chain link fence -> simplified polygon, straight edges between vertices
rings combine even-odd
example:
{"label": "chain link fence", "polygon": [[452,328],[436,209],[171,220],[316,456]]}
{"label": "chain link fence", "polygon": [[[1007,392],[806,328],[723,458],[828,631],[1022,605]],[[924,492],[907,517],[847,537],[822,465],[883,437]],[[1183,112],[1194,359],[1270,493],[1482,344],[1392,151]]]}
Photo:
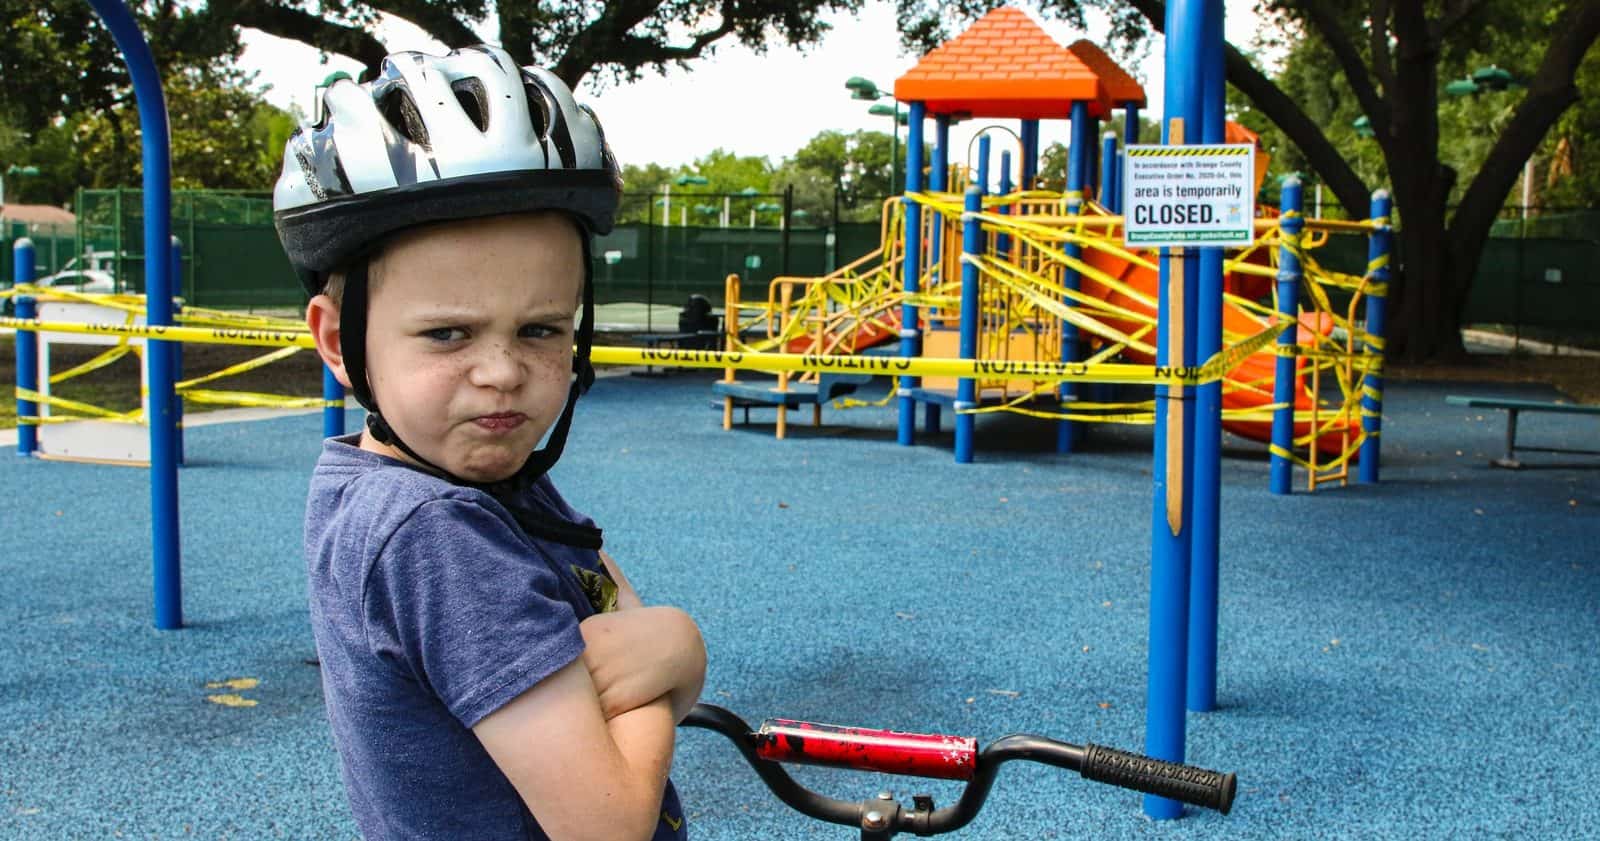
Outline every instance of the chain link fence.
{"label": "chain link fence", "polygon": [[[721,306],[726,275],[739,273],[747,295],[756,295],[776,276],[821,276],[878,248],[881,235],[878,222],[837,222],[864,214],[833,207],[797,208],[793,193],[759,194],[625,194],[618,218],[630,220],[596,241],[593,253],[598,302],[682,306],[695,294]],[[1600,264],[1600,208],[1542,209],[1526,216],[1513,206],[1494,227],[1465,305],[1464,325],[1490,325],[1519,335],[1555,332],[1600,337],[1600,278],[1591,268]],[[190,305],[223,309],[299,310],[304,297],[273,230],[270,193],[178,190],[173,193],[173,232],[184,244],[184,259],[177,289]],[[12,222],[0,227],[0,282],[11,282],[12,242],[24,235],[35,241],[39,277],[62,271],[76,258],[79,268],[90,262],[114,275],[116,291],[143,292],[143,193],[137,189],[80,190],[76,229]],[[1316,256],[1327,268],[1358,275],[1365,273],[1367,244],[1363,236],[1334,235]]]}

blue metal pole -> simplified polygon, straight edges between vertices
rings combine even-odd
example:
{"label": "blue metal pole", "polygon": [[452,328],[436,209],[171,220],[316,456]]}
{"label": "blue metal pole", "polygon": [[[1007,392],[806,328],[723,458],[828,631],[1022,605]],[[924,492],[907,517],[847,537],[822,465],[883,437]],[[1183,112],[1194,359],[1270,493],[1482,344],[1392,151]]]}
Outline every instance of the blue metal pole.
{"label": "blue metal pole", "polygon": [[982,191],[987,192],[989,183],[990,169],[989,161],[991,146],[991,137],[986,133],[978,137],[978,154],[976,183]]}
{"label": "blue metal pole", "polygon": [[[177,464],[181,467],[185,462],[184,432],[183,425],[183,399],[174,389],[172,401],[172,409],[175,427],[175,447]],[[182,277],[182,242],[175,234],[171,239],[170,277],[175,280]],[[171,355],[171,365],[175,382],[180,378],[183,367],[183,344],[179,342],[163,343]],[[174,320],[181,311],[181,303],[175,297],[172,301],[172,312]],[[146,353],[152,352],[153,348],[147,344]]]}
{"label": "blue metal pole", "polygon": [[1140,118],[1139,114],[1140,110],[1138,105],[1129,103],[1124,106],[1124,124],[1123,147],[1137,145],[1139,141]]}
{"label": "blue metal pole", "polygon": [[[144,243],[148,326],[157,327],[171,325],[171,282],[166,254],[170,236],[170,139],[164,95],[151,52],[133,16],[121,0],[90,0],[124,55],[137,99],[141,127],[145,226]],[[150,437],[154,612],[154,627],[165,630],[182,628],[175,420],[172,413],[173,381],[172,359],[164,340],[154,339],[146,346],[150,356]]]}
{"label": "blue metal pole", "polygon": [[[980,316],[979,273],[974,260],[983,253],[983,234],[976,214],[980,212],[984,192],[978,184],[968,187],[965,196],[963,230],[963,253],[960,332],[960,354],[962,359],[975,359],[977,355],[977,335]],[[957,463],[971,463],[974,458],[975,416],[967,411],[976,407],[975,379],[969,377],[959,378],[955,406],[955,459]]]}
{"label": "blue metal pole", "polygon": [[1299,286],[1302,269],[1296,249],[1303,229],[1301,180],[1297,175],[1288,175],[1282,181],[1280,226],[1286,241],[1281,247],[1277,283],[1277,312],[1293,325],[1278,337],[1279,356],[1275,361],[1273,401],[1280,406],[1273,413],[1269,483],[1271,494],[1291,494],[1293,467],[1291,457],[1293,450],[1296,358],[1286,352],[1296,344]]}
{"label": "blue metal pole", "polygon": [[[1087,102],[1077,101],[1071,105],[1071,144],[1069,151],[1066,185],[1067,212],[1069,216],[1079,215],[1083,205],[1083,191],[1090,162],[1088,153],[1092,144],[1087,106]],[[1079,361],[1079,329],[1064,320],[1061,324],[1059,354],[1062,363]],[[1065,419],[1057,421],[1057,453],[1067,454],[1073,451],[1078,432],[1076,423]],[[1067,380],[1058,384],[1058,398],[1064,404],[1078,400],[1078,384]],[[1080,273],[1070,267],[1063,269],[1063,284],[1067,289],[1077,291],[1081,285]],[[1069,243],[1064,246],[1065,254],[1074,259],[1081,258],[1081,245]],[[1069,296],[1064,296],[1063,301],[1066,306],[1075,308],[1076,302]]]}
{"label": "blue metal pole", "polygon": [[[36,331],[18,329],[15,334],[15,357],[17,385],[18,390],[38,391],[38,336]],[[17,455],[30,457],[37,449],[37,425],[24,422],[25,418],[37,417],[39,409],[36,402],[18,397],[15,402],[18,421]],[[30,284],[34,281],[36,258],[35,247],[29,238],[21,237],[13,243],[13,285]],[[13,299],[15,318],[31,319],[37,316],[35,299],[30,296],[18,296]]]}
{"label": "blue metal pole", "polygon": [[1039,142],[1039,121],[1035,119],[1026,119],[1022,121],[1019,133],[1022,147],[1021,176],[1020,188],[1024,191],[1033,190],[1038,172]]}
{"label": "blue metal pole", "polygon": [[323,398],[326,403],[323,414],[323,434],[325,438],[344,435],[345,430],[344,420],[345,410],[344,402],[345,393],[342,385],[328,366],[324,365],[322,382],[323,386]]}
{"label": "blue metal pole", "polygon": [[[921,206],[909,197],[905,198],[903,277],[903,285],[908,296],[919,291],[921,259]],[[926,106],[921,102],[911,102],[909,106],[908,140],[906,150],[906,194],[916,194],[922,191],[923,126]],[[901,376],[898,388],[899,407],[897,440],[900,445],[907,446],[914,444],[916,402],[912,393],[917,386],[917,377]],[[914,358],[920,355],[918,307],[909,302],[902,305],[900,340],[900,356]]]}
{"label": "blue metal pole", "polygon": [[1115,168],[1117,159],[1116,138],[1115,133],[1107,131],[1102,136],[1100,163],[1100,190],[1098,197],[1101,205],[1116,213],[1120,205],[1119,197],[1116,193],[1116,183]]}
{"label": "blue metal pole", "polygon": [[[1217,665],[1217,630],[1219,590],[1222,382],[1210,382],[1197,387],[1195,415],[1192,542],[1188,645],[1187,702],[1189,710],[1204,712],[1216,709]],[[1202,50],[1203,73],[1200,142],[1214,145],[1225,141],[1223,42],[1223,4],[1217,1],[1206,4],[1206,35]],[[1194,360],[1200,364],[1222,351],[1223,247],[1200,248]]]}
{"label": "blue metal pole", "polygon": [[[1012,161],[1010,150],[1002,150],[1000,157],[1000,173],[998,195],[1007,196],[1012,192],[1013,186],[1011,181]],[[1011,237],[1006,234],[996,234],[996,256],[1003,260],[1009,258],[1011,247]],[[1010,215],[1013,209],[1009,204],[998,208],[1001,214]]]}
{"label": "blue metal pole", "polygon": [[[1379,294],[1369,294],[1365,303],[1366,324],[1365,329],[1369,337],[1365,345],[1365,353],[1381,360],[1385,354],[1386,306],[1387,286],[1391,278],[1392,249],[1391,198],[1387,190],[1381,189],[1373,192],[1370,213],[1377,228],[1369,237],[1369,265],[1373,282],[1384,287]],[[1382,417],[1383,376],[1380,368],[1366,372],[1362,385],[1361,410],[1363,431],[1366,436],[1360,448],[1358,478],[1361,483],[1373,484],[1379,482]]]}
{"label": "blue metal pole", "polygon": [[[1181,386],[1157,387],[1153,480],[1152,552],[1145,753],[1155,758],[1176,762],[1184,761],[1186,732],[1186,672],[1192,512],[1193,425],[1193,389]],[[1167,4],[1163,139],[1170,144],[1192,143],[1200,131],[1204,0],[1172,0]],[[1197,263],[1193,249],[1163,251],[1158,311],[1158,355],[1169,367],[1187,368],[1193,365]],[[1144,796],[1144,812],[1153,819],[1174,819],[1182,814],[1181,802],[1153,795]]]}
{"label": "blue metal pole", "polygon": [[[948,114],[936,114],[935,119],[935,141],[929,188],[932,193],[943,193],[949,189],[949,136],[950,118]],[[936,216],[932,220],[930,243],[927,261],[929,266],[930,288],[935,288],[945,280],[942,276],[943,264],[943,236],[945,225],[942,219]]]}

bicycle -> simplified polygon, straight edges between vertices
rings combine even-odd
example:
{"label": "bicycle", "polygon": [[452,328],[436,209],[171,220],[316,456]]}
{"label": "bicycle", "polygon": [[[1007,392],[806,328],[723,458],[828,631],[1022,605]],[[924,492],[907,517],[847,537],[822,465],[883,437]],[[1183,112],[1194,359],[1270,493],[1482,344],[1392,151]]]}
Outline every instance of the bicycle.
{"label": "bicycle", "polygon": [[[812,818],[844,826],[859,827],[861,841],[888,841],[903,831],[925,836],[955,832],[970,823],[982,808],[1002,763],[1023,759],[1079,772],[1081,777],[1229,813],[1237,786],[1236,776],[1161,760],[1089,743],[1081,746],[1029,734],[1007,735],[980,749],[975,738],[895,732],[782,719],[769,719],[753,732],[739,716],[718,705],[698,703],[680,725],[710,730],[730,739],[769,789],[787,805]],[[819,765],[919,777],[967,781],[956,804],[936,809],[932,796],[915,794],[909,808],[888,792],[855,803],[824,796],[798,783],[781,767],[780,762]]]}

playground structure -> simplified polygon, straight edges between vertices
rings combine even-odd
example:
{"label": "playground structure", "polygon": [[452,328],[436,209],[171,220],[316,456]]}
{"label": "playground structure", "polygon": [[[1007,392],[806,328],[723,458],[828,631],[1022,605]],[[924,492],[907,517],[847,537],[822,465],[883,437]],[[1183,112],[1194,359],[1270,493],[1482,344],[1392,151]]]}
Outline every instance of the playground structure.
{"label": "playground structure", "polygon": [[[971,78],[948,78],[957,70],[976,75],[1011,54],[1035,63],[1049,38],[1020,12],[1001,8],[928,57],[895,83],[899,97],[944,97],[945,108],[1020,119],[1022,188],[1012,189],[1010,151],[1000,154],[998,193],[990,194],[990,128],[978,136],[976,162],[948,163],[948,114],[939,113],[930,187],[884,203],[881,247],[824,278],[775,278],[763,300],[745,300],[736,277],[729,278],[725,306],[728,347],[739,351],[815,354],[875,354],[1005,361],[1022,360],[1096,365],[1116,358],[1154,366],[1159,276],[1158,255],[1123,247],[1117,139],[1108,132],[1098,150],[1083,139],[1108,100],[1126,109],[1128,126],[1135,126],[1144,91],[1102,51],[1083,40],[1058,52],[1060,78],[1033,101],[1026,86],[1008,86],[1006,101],[973,97]],[[1383,237],[1383,223],[1305,220],[1296,206],[1256,221],[1257,242],[1226,260],[1222,329],[1229,370],[1222,384],[1222,426],[1243,437],[1270,443],[1272,459],[1304,467],[1308,490],[1327,482],[1345,483],[1364,448],[1376,461],[1377,391],[1363,388],[1382,371],[1381,341],[1367,328],[1385,293],[1379,258],[1362,277],[1328,270],[1314,256],[1332,232]],[[1153,423],[1154,401],[1111,402],[1073,385],[999,374],[974,379],[969,395],[954,378],[926,377],[893,395],[924,405],[927,431],[937,431],[942,406],[957,413],[956,460],[971,461],[974,442],[962,415],[1012,411],[1059,422],[1059,451],[1070,452],[1087,423]],[[736,406],[776,406],[778,437],[786,435],[786,408],[810,402],[819,423],[822,403],[862,405],[844,398],[863,379],[816,373],[767,381],[737,380],[731,370],[712,390],[723,398],[725,429]],[[1065,105],[1075,117],[1067,193],[1031,189],[1037,165],[1037,111],[1045,110],[1086,73],[1104,83]],[[1226,140],[1254,144],[1255,135],[1230,122]],[[1286,390],[1278,394],[1278,359],[1292,359]],[[980,226],[977,246],[965,241],[963,225],[974,218]],[[1086,184],[1093,152],[1100,156],[1098,184]],[[1267,169],[1267,155],[1254,156],[1257,190]],[[1293,436],[1273,435],[1284,414],[1291,417]],[[978,208],[967,207],[962,194],[973,187],[981,194]],[[1013,53],[995,52],[989,44],[1020,44]],[[917,184],[923,173],[908,166],[907,184]],[[902,420],[901,443],[912,437]],[[1279,328],[1293,317],[1296,329]]]}

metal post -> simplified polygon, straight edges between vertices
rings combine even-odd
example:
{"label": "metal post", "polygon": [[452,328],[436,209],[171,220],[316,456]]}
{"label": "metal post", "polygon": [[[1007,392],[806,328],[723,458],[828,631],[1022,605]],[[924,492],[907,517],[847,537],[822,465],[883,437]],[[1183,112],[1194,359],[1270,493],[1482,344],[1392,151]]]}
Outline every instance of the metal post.
{"label": "metal post", "polygon": [[[1222,383],[1216,380],[1196,387],[1193,483],[1192,490],[1193,507],[1186,695],[1188,708],[1199,713],[1216,709],[1220,533]],[[1201,143],[1219,144],[1225,141],[1223,41],[1223,4],[1211,3],[1206,6],[1206,35],[1202,48]],[[1221,352],[1223,341],[1223,248],[1215,246],[1200,248],[1194,362],[1200,363]]]}
{"label": "metal post", "polygon": [[1387,287],[1392,275],[1392,226],[1390,221],[1391,199],[1388,190],[1380,189],[1372,194],[1370,214],[1376,227],[1369,239],[1369,266],[1373,284],[1380,286],[1378,291],[1368,293],[1365,304],[1365,329],[1368,336],[1364,350],[1369,357],[1376,356],[1380,366],[1365,373],[1362,384],[1361,411],[1364,439],[1359,454],[1358,481],[1370,484],[1379,482],[1382,415],[1383,378],[1381,364],[1385,351],[1384,343]]}
{"label": "metal post", "polygon": [[[16,384],[19,391],[34,392],[38,387],[38,335],[36,331],[18,329],[14,335],[15,348]],[[24,420],[37,416],[39,411],[36,402],[18,396],[16,400],[17,432],[17,455],[30,457],[37,449],[37,426]],[[32,283],[35,263],[35,248],[30,238],[22,237],[13,243],[13,285]],[[28,296],[18,296],[13,299],[15,316],[20,319],[37,318],[35,298]]]}
{"label": "metal post", "polygon": [[793,184],[785,186],[783,206],[783,220],[780,244],[780,272],[782,276],[789,276],[790,250],[790,239],[791,217],[793,211],[794,191]]}
{"label": "metal post", "polygon": [[1120,205],[1119,198],[1115,192],[1116,137],[1113,132],[1107,131],[1102,136],[1100,163],[1100,179],[1098,197],[1100,204],[1112,212],[1118,212]]}
{"label": "metal post", "polygon": [[[1192,514],[1193,419],[1192,388],[1176,385],[1157,388],[1153,473],[1152,549],[1145,754],[1171,762],[1184,762],[1186,731],[1186,669]],[[1205,39],[1204,4],[1221,0],[1172,0],[1167,4],[1166,31],[1164,140],[1172,146],[1191,142],[1200,132],[1201,47]],[[1170,368],[1187,369],[1193,366],[1194,304],[1198,263],[1192,249],[1163,249],[1158,310],[1158,356]],[[1182,815],[1182,803],[1155,795],[1144,796],[1144,813],[1154,819],[1172,819]]]}
{"label": "metal post", "polygon": [[899,119],[898,100],[892,100],[894,112],[892,116],[891,135],[891,158],[890,181],[890,194],[898,194],[897,183],[898,157],[898,131]]}
{"label": "metal post", "polygon": [[[122,51],[132,80],[139,112],[142,145],[147,325],[155,327],[171,325],[171,280],[165,252],[171,233],[170,138],[164,96],[151,52],[135,20],[121,0],[90,0]],[[150,356],[150,457],[155,627],[166,630],[182,627],[177,471],[175,424],[172,415],[173,371],[164,340],[152,338],[146,346]]]}
{"label": "metal post", "polygon": [[[1000,156],[1000,174],[998,190],[998,195],[1007,196],[1012,192],[1013,187],[1011,179],[1012,163],[1011,152],[1003,149]],[[995,249],[998,258],[1004,260],[1009,258],[1011,247],[1011,237],[1007,234],[997,234]],[[998,212],[1005,215],[1010,215],[1013,209],[1009,204],[999,207]]]}
{"label": "metal post", "polygon": [[[960,357],[968,360],[976,358],[978,325],[980,317],[979,273],[975,261],[982,253],[982,231],[978,218],[984,193],[981,185],[972,185],[966,190],[963,223],[963,253],[960,328]],[[970,412],[977,404],[974,378],[969,377],[959,378],[955,405],[955,461],[962,464],[971,463],[974,457],[975,415]]]}
{"label": "metal post", "polygon": [[1039,133],[1039,121],[1035,119],[1024,119],[1021,123],[1019,135],[1021,140],[1022,152],[1020,188],[1025,191],[1034,189],[1037,175],[1039,151],[1038,147]]}
{"label": "metal post", "polygon": [[[909,195],[921,192],[924,102],[909,103],[908,141],[906,147],[906,171],[904,207],[904,230],[903,287],[909,297],[919,291],[921,264],[921,207]],[[901,376],[896,394],[899,401],[897,440],[900,445],[909,446],[914,443],[916,402],[913,393],[918,384],[916,376]],[[900,356],[910,358],[920,357],[918,307],[909,301],[902,305],[900,335]]]}
{"label": "metal post", "polygon": [[[183,399],[174,389],[172,397],[172,412],[175,428],[174,432],[176,460],[180,467],[185,464],[185,453],[183,423]],[[176,236],[172,236],[170,248],[170,276],[175,280],[182,277],[182,241]],[[173,342],[169,344],[164,343],[171,356],[170,361],[174,381],[180,380],[183,367],[183,343]],[[181,303],[176,299],[172,299],[172,315],[175,321],[181,310]],[[191,234],[193,226],[192,217],[192,195],[190,201],[190,222]],[[151,353],[151,348],[147,343],[146,352]]]}
{"label": "metal post", "polygon": [[1279,407],[1274,411],[1270,446],[1271,454],[1269,484],[1271,493],[1281,495],[1291,493],[1293,470],[1292,459],[1296,394],[1296,358],[1288,353],[1296,343],[1298,324],[1298,301],[1301,267],[1298,249],[1303,228],[1301,180],[1296,174],[1283,178],[1280,203],[1282,214],[1280,224],[1285,241],[1280,250],[1280,267],[1277,274],[1277,312],[1292,325],[1279,336],[1277,343],[1280,354],[1275,362],[1273,400]]}
{"label": "metal post", "polygon": [[[1090,164],[1088,154],[1091,143],[1087,102],[1077,101],[1071,104],[1071,144],[1069,151],[1066,185],[1067,214],[1071,216],[1080,215],[1083,204],[1083,191]],[[1076,362],[1079,358],[1079,332],[1078,327],[1064,320],[1060,324],[1059,357],[1062,363]],[[1057,420],[1057,453],[1070,454],[1074,449],[1078,433],[1077,424],[1069,420]],[[1078,383],[1063,381],[1057,385],[1058,399],[1065,405],[1078,400]],[[1064,288],[1076,292],[1081,286],[1080,272],[1069,267],[1063,270],[1062,277]],[[1063,247],[1066,255],[1074,260],[1081,259],[1082,249],[1080,245],[1070,242]],[[1063,303],[1069,307],[1076,307],[1076,300],[1069,295],[1063,295]]]}
{"label": "metal post", "polygon": [[978,137],[978,148],[977,173],[976,180],[979,187],[986,193],[989,184],[990,168],[989,163],[991,147],[991,137],[986,133]]}
{"label": "metal post", "polygon": [[[936,114],[935,119],[935,142],[929,180],[929,190],[934,193],[946,192],[949,188],[949,138],[950,118],[949,114]],[[929,288],[936,288],[945,281],[942,275],[944,250],[943,235],[945,226],[941,217],[935,216],[932,220],[930,235],[929,255],[927,259],[929,270]]]}

